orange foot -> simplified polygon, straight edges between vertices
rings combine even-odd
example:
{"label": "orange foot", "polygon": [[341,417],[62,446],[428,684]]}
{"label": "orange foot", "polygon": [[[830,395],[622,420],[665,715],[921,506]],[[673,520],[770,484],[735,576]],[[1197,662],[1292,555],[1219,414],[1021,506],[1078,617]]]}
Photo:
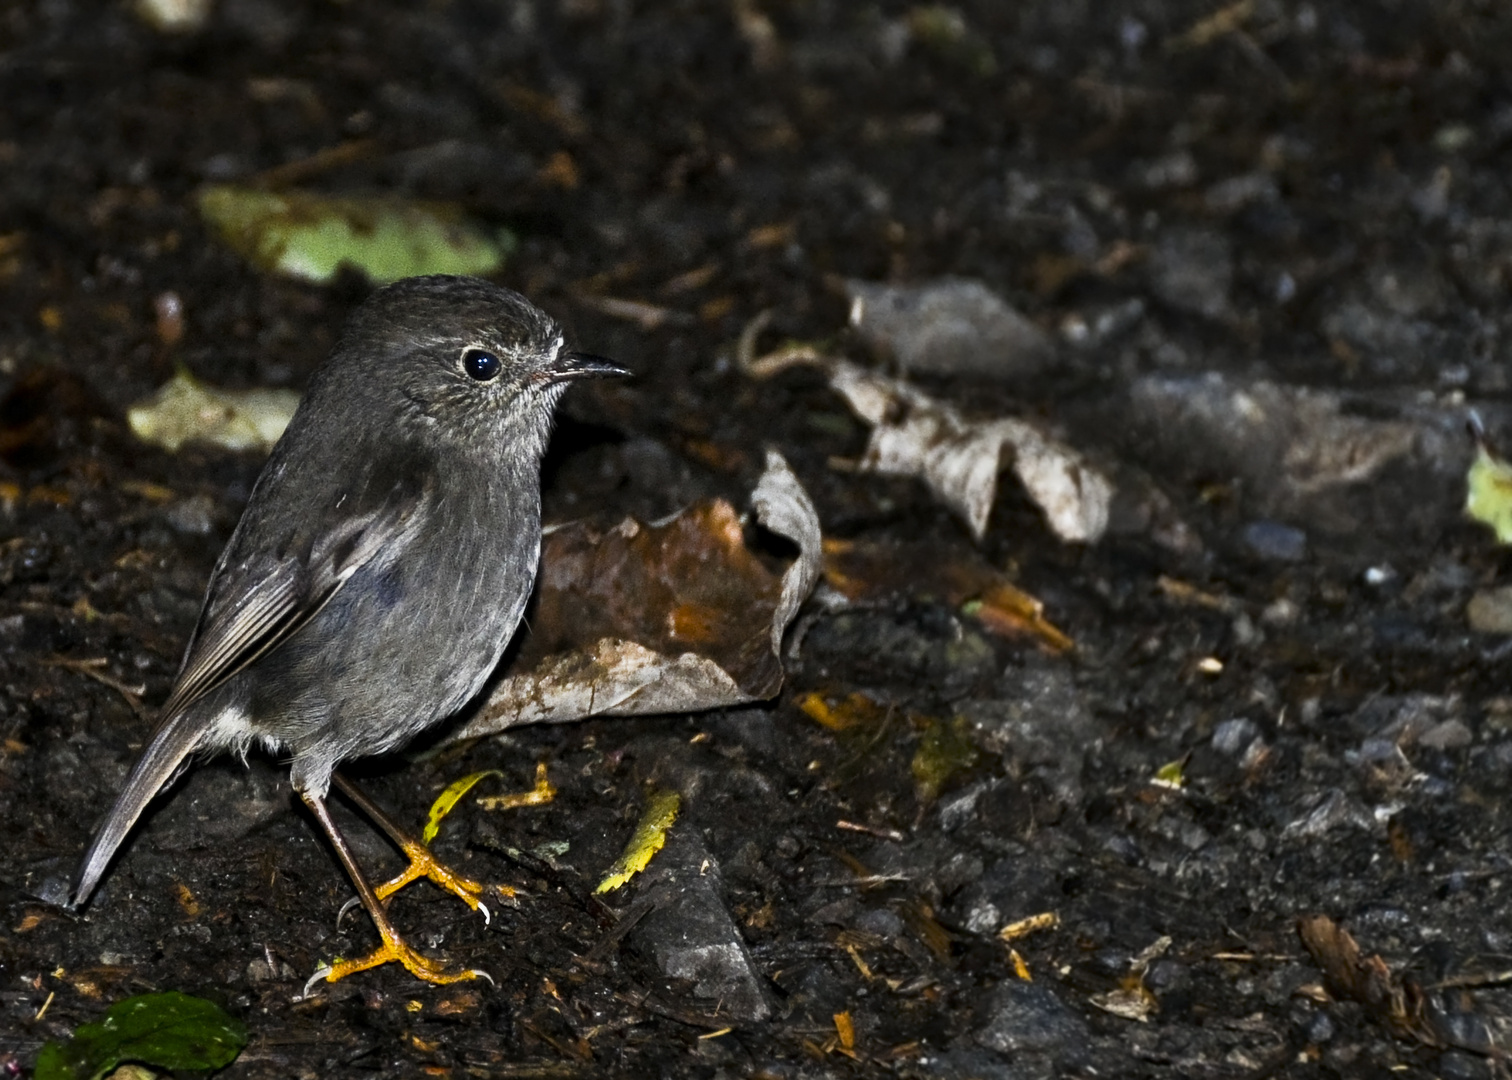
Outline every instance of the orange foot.
{"label": "orange foot", "polygon": [[321,981],[334,982],[353,974],[390,962],[399,962],[412,974],[421,979],[436,984],[445,984],[481,978],[493,981],[486,972],[475,969],[457,969],[421,954],[408,945],[386,921],[376,923],[384,944],[368,956],[352,960],[338,959],[316,971],[307,982],[305,990],[306,997],[315,983]]}
{"label": "orange foot", "polygon": [[376,888],[376,897],[382,901],[423,876],[464,901],[472,910],[481,910],[487,923],[492,915],[483,901],[483,896],[495,893],[506,900],[516,896],[516,890],[506,885],[488,886],[460,875],[436,859],[428,848],[415,841],[405,840],[400,842],[401,849],[410,861],[408,867],[397,876]]}

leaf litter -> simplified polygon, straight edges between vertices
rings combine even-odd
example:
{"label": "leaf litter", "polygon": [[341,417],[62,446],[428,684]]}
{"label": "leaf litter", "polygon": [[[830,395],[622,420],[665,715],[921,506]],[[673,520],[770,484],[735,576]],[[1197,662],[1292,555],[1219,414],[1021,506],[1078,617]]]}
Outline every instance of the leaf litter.
{"label": "leaf litter", "polygon": [[921,478],[940,501],[960,517],[978,542],[985,536],[1001,468],[1010,467],[1058,537],[1067,542],[1096,543],[1108,528],[1114,491],[1112,482],[1080,454],[1026,420],[1008,417],[970,419],[954,406],[933,398],[905,379],[882,374],[847,360],[825,355],[811,346],[795,345],[758,357],[753,348],[762,320],[747,328],[740,345],[741,367],[753,378],[766,378],[795,366],[817,367],[828,376],[830,387],[845,400],[855,415],[872,427],[869,443],[857,465],[858,471]]}
{"label": "leaf litter", "polygon": [[598,715],[632,715],[703,710],[773,697],[783,683],[781,645],[784,633],[819,578],[823,550],[818,519],[811,500],[781,455],[773,452],[751,498],[758,522],[797,545],[800,554],[779,578],[746,546],[740,516],[721,498],[700,502],[664,522],[645,524],[630,518],[605,533],[582,521],[551,530],[544,539],[539,604],[521,654],[473,719],[455,737],[460,740],[494,734],[521,723],[568,721]]}

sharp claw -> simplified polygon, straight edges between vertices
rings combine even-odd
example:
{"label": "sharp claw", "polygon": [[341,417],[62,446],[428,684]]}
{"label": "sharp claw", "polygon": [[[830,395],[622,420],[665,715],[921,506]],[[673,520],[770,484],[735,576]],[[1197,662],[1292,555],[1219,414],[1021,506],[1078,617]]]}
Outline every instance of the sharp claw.
{"label": "sharp claw", "polygon": [[317,983],[326,981],[333,969],[328,965],[323,965],[308,979],[300,996],[295,1001],[306,1000],[313,996],[312,989]]}
{"label": "sharp claw", "polygon": [[491,924],[491,914],[487,905],[479,901],[477,907],[482,913],[485,920],[485,927]]}
{"label": "sharp claw", "polygon": [[338,912],[335,927],[339,931],[343,921],[348,912],[361,903],[361,897],[355,896],[346,901]]}
{"label": "sharp claw", "polygon": [[493,986],[497,986],[496,982],[487,972],[480,969],[469,969],[469,973],[475,977],[485,979]]}

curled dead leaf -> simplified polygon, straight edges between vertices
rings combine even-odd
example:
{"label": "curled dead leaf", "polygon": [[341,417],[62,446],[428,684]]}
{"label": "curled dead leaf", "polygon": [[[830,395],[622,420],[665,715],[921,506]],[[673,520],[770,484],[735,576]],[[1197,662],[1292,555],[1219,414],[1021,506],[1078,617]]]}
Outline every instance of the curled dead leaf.
{"label": "curled dead leaf", "polygon": [[667,521],[649,525],[630,519],[605,532],[580,522],[551,531],[544,539],[539,605],[518,658],[475,717],[455,737],[461,739],[493,734],[520,723],[573,720],[593,715],[626,715],[703,710],[771,697],[784,679],[780,651],[784,631],[817,582],[821,568],[821,536],[812,502],[781,456],[774,451],[751,498],[759,522],[798,545],[799,556],[780,577],[746,546],[741,518],[723,499],[700,503]]}

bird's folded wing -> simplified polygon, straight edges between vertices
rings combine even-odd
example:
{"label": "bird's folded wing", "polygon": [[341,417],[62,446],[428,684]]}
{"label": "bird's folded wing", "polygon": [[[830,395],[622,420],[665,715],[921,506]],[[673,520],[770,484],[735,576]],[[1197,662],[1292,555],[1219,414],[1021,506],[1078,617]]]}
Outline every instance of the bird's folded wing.
{"label": "bird's folded wing", "polygon": [[308,543],[277,557],[258,557],[237,565],[229,560],[218,567],[177,682],[161,713],[165,720],[289,638],[320,611],[355,572],[379,556],[390,560],[407,544],[415,529],[423,493],[397,488],[371,512],[344,515]]}

